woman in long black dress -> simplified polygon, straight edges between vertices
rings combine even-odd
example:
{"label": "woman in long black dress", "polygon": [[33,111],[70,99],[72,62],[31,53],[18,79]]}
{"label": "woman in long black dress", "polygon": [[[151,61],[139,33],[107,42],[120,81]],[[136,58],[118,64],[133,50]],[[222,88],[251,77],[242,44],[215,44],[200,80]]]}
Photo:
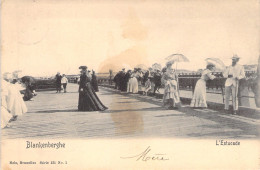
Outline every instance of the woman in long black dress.
{"label": "woman in long black dress", "polygon": [[107,107],[102,104],[95,92],[95,91],[91,85],[91,81],[89,75],[87,75],[87,68],[86,66],[82,66],[78,68],[81,69],[82,69],[80,78],[79,87],[79,93],[78,110],[81,111],[102,111],[107,109]]}

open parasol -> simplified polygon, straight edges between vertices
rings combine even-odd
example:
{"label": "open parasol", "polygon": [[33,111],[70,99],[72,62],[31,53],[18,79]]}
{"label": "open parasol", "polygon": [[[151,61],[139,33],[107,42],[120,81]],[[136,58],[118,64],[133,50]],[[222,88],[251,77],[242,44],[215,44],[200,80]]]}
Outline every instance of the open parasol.
{"label": "open parasol", "polygon": [[[182,54],[173,54],[165,58],[168,62],[172,62],[172,61],[176,62],[176,74],[177,72],[177,63],[180,62],[189,62],[189,59],[185,56]],[[178,94],[179,92],[179,81],[177,77]]]}
{"label": "open parasol", "polygon": [[182,62],[189,62],[189,59],[182,54],[173,54],[165,58],[167,61]]}
{"label": "open parasol", "polygon": [[215,65],[216,68],[222,71],[227,67],[225,65],[220,59],[216,58],[207,58],[206,61],[208,63]]}
{"label": "open parasol", "polygon": [[165,58],[168,62],[171,61],[177,62],[176,63],[176,72],[177,70],[177,63],[180,62],[189,62],[189,59],[185,56],[182,54],[173,54]]}

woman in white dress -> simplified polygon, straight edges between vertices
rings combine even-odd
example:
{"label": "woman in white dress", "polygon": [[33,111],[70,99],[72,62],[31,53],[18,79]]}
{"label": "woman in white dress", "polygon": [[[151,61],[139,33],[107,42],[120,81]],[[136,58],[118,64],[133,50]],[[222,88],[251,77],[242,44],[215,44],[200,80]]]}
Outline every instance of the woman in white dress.
{"label": "woman in white dress", "polygon": [[212,72],[214,69],[214,65],[212,64],[208,64],[206,69],[202,72],[202,74],[200,78],[197,82],[195,88],[192,100],[190,105],[191,107],[200,108],[207,108],[206,97],[206,81],[208,80],[212,80],[216,77],[213,75],[212,76]]}
{"label": "woman in white dress", "polygon": [[133,72],[131,72],[133,71],[129,72],[129,79],[127,85],[127,93],[131,93],[132,91],[132,84]]}
{"label": "woman in white dress", "polygon": [[127,91],[129,93],[138,93],[138,82],[137,78],[139,74],[138,73],[136,69],[135,69],[133,73],[131,75],[129,81],[129,83]]}
{"label": "woman in white dress", "polygon": [[20,92],[20,90],[22,90],[21,84],[15,84],[9,83],[13,79],[9,78],[5,79],[8,81],[10,81],[6,83],[8,83],[8,87],[7,104],[7,109],[13,116],[13,120],[16,120],[17,118],[17,116],[22,115],[22,114],[27,112],[27,108],[24,101],[22,96]]}
{"label": "woman in white dress", "polygon": [[164,73],[162,77],[162,82],[165,86],[163,100],[164,105],[165,107],[168,103],[169,105],[168,109],[177,109],[176,104],[179,104],[180,102],[180,100],[178,92],[177,77],[176,73],[172,68],[172,64],[173,66],[174,61],[170,61],[166,63],[166,68]]}
{"label": "woman in white dress", "polygon": [[9,112],[7,108],[7,104],[8,88],[8,82],[6,82],[6,81],[2,79],[1,86],[1,128],[3,128],[8,127],[8,123],[12,117],[12,116]]}

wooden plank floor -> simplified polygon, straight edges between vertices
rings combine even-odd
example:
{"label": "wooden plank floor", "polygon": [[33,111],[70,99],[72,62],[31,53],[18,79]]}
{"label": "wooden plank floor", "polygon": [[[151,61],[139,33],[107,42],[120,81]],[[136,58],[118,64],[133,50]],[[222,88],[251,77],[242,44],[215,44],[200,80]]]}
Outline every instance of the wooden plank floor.
{"label": "wooden plank floor", "polygon": [[163,101],[152,97],[129,94],[122,94],[116,90],[110,88],[100,87],[100,92],[97,93],[101,100],[109,109],[102,112],[81,112],[77,111],[78,94],[77,91],[78,86],[75,84],[68,84],[68,93],[62,93],[58,94],[53,91],[39,92],[34,101],[26,102],[29,112],[19,117],[17,121],[11,123],[9,128],[2,129],[2,140],[9,139],[70,139],[99,138],[135,138],[164,137],[169,138],[173,137],[182,138],[195,138],[199,139],[210,138],[218,138],[228,139],[226,138],[252,139],[259,138],[259,119],[251,118],[235,115],[228,115],[219,111],[208,109],[203,110],[190,108],[184,105],[180,110],[167,110],[161,106]]}

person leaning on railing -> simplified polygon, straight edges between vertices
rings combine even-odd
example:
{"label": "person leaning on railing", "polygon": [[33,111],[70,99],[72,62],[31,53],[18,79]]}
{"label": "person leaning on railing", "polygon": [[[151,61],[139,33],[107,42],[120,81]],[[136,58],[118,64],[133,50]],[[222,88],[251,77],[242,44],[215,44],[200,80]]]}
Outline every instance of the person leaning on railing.
{"label": "person leaning on railing", "polygon": [[199,80],[197,81],[194,92],[190,105],[191,107],[200,108],[207,108],[206,95],[206,83],[208,80],[212,80],[216,78],[215,77],[212,73],[213,70],[215,66],[214,64],[208,63],[206,69],[204,70],[203,71],[201,76]]}

